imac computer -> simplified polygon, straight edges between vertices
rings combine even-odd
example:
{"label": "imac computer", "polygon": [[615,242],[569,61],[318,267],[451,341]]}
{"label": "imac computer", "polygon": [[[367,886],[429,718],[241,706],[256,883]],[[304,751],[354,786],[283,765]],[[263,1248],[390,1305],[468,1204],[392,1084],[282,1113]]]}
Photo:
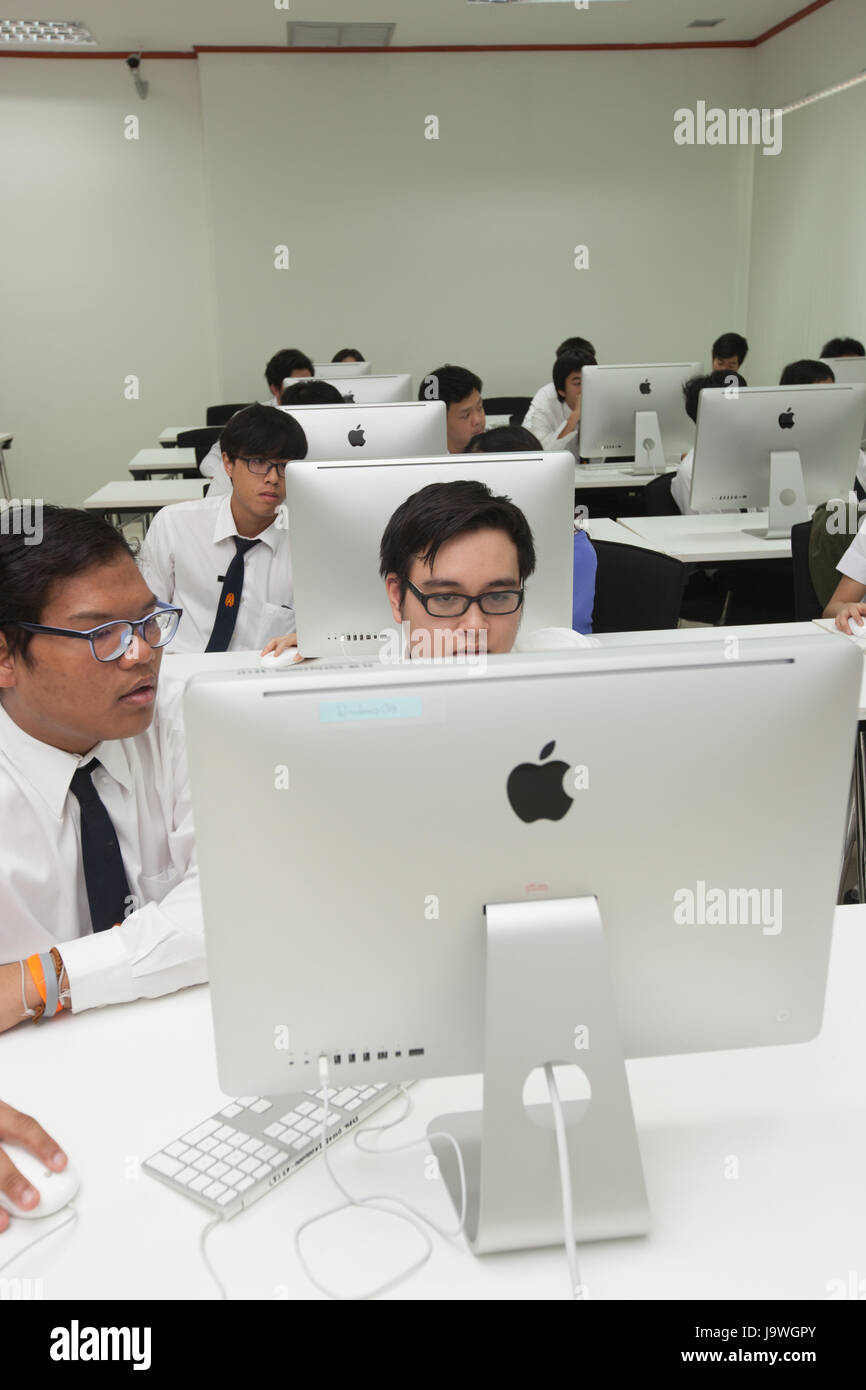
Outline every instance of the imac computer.
{"label": "imac computer", "polygon": [[769,507],[768,525],[748,530],[748,534],[773,540],[790,534],[791,525],[810,520],[810,508],[838,496],[847,497],[854,481],[866,408],[866,384],[738,388],[700,393],[690,503],[697,512]]}
{"label": "imac computer", "polygon": [[330,362],[326,363],[320,362],[314,362],[314,377],[321,379],[332,379],[353,378],[370,375],[373,366],[369,361],[357,362],[348,362]]}
{"label": "imac computer", "polygon": [[304,430],[308,445],[307,460],[382,459],[422,456],[442,453],[447,450],[446,405],[441,401],[431,402],[411,402],[360,406],[340,405],[281,406],[282,410],[294,417]]}
{"label": "imac computer", "polygon": [[537,559],[536,570],[527,582],[522,627],[527,632],[546,627],[571,627],[574,551],[573,514],[574,462],[572,454],[562,452],[459,455],[388,460],[294,461],[286,474],[286,497],[299,651],[304,655],[335,659],[369,656],[392,644],[395,625],[379,568],[380,541],[390,516],[409,496],[431,483],[478,479],[498,495],[506,495],[524,512],[533,534]]}
{"label": "imac computer", "polygon": [[[523,1107],[526,1078],[545,1063],[581,1070],[592,1091],[580,1123],[567,1129],[577,1239],[643,1234],[650,1217],[623,1058],[804,1043],[821,1028],[862,668],[855,646],[816,636],[742,639],[733,661],[724,642],[489,657],[484,668],[431,661],[197,675],[185,689],[185,714],[219,1083],[228,1095],[274,1096],[321,1086],[318,1058],[327,1057],[331,1087],[484,1073],[483,1111],[441,1116],[429,1127],[460,1139],[469,1182],[467,1233],[476,1253],[563,1243],[562,1192],[549,1107]],[[437,1146],[440,1171],[454,1194],[453,1161]]]}
{"label": "imac computer", "polygon": [[694,427],[685,410],[683,388],[685,382],[701,372],[697,361],[669,364],[589,366],[583,368],[580,428],[580,452],[583,457],[597,459],[609,455],[634,455],[634,473],[640,475],[664,471],[665,459],[678,461],[693,445]]}
{"label": "imac computer", "polygon": [[[407,374],[379,375],[352,375],[338,374],[329,370],[314,378],[332,384],[343,396],[345,402],[362,404],[410,402],[413,398],[411,388],[411,376]],[[283,382],[283,389],[296,384],[299,378],[285,378]]]}
{"label": "imac computer", "polygon": [[[822,358],[821,361],[832,370],[837,384],[861,384],[866,385],[866,357],[845,357],[841,358]],[[866,443],[866,418],[864,421],[861,443],[861,449]]]}

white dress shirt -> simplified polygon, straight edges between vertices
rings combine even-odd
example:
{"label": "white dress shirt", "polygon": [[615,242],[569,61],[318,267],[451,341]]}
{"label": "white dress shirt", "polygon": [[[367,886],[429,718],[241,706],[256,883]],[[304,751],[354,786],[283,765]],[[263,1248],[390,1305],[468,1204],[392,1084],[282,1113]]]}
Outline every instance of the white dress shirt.
{"label": "white dress shirt", "polygon": [[[23,732],[0,705],[0,820],[3,842],[3,874],[0,880],[0,962],[7,964],[58,947],[68,972],[72,1012],[143,997],[154,997],[206,980],[207,970],[181,707],[182,686],[158,693],[151,727],[133,738],[102,742],[82,756],[60,750]],[[129,886],[128,914],[121,925],[93,934],[81,855],[80,806],[69,788],[73,774],[95,756],[102,765],[92,771],[92,782],[115,827]]]}
{"label": "white dress shirt", "polygon": [[[204,652],[215,621],[224,576],[236,552],[233,538],[239,534],[231,510],[231,496],[208,496],[202,499],[166,506],[155,515],[138,557],[140,571],[158,599],[182,606],[184,613],[170,649],[176,653]],[[229,651],[261,649],[269,639],[296,630],[288,533],[284,510],[258,538],[260,543],[250,549],[245,558],[244,582]]]}
{"label": "white dress shirt", "polygon": [[560,433],[571,412],[563,400],[558,397],[555,387],[552,382],[539,389],[532,401],[522,425],[536,436],[545,451],[570,450],[577,462],[580,458],[579,447],[579,427],[560,438]]}
{"label": "white dress shirt", "polygon": [[[694,458],[694,448],[686,454],[676,471],[676,475],[671,484],[671,496],[681,513],[688,515],[694,515],[698,513],[689,505],[689,498]],[[856,471],[856,478],[866,491],[866,455],[860,450]],[[736,507],[727,510],[738,510]],[[723,510],[715,508],[711,511]]]}

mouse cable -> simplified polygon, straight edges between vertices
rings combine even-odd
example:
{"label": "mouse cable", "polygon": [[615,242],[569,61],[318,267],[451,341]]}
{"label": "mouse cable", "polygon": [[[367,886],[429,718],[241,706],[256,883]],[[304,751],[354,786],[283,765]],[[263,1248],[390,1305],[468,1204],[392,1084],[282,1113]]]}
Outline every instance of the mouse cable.
{"label": "mouse cable", "polygon": [[220,1215],[211,1220],[202,1230],[199,1237],[199,1249],[201,1257],[209,1273],[218,1287],[220,1300],[228,1300],[228,1295],[224,1285],[214,1269],[206,1250],[206,1240],[210,1233],[217,1227],[225,1224],[224,1218]]}
{"label": "mouse cable", "polygon": [[28,1252],[43,1240],[64,1228],[79,1217],[76,1207],[70,1207],[70,1214],[65,1220],[37,1237],[0,1265],[0,1272]]}
{"label": "mouse cable", "polygon": [[[319,1073],[323,1088],[322,1148],[325,1165],[331,1180],[346,1200],[340,1204],[302,1222],[294,1232],[294,1244],[299,1261],[309,1281],[324,1295],[336,1301],[362,1301],[374,1298],[403,1282],[426,1263],[433,1251],[428,1228],[444,1236],[452,1237],[463,1233],[466,1212],[466,1182],[462,1155],[456,1140],[449,1134],[441,1134],[454,1146],[461,1180],[461,1210],[456,1228],[450,1230],[443,1228],[405,1201],[388,1194],[377,1194],[357,1199],[344,1187],[331,1167],[327,1144],[328,1101],[330,1092],[328,1058],[319,1057]],[[353,1206],[360,1209],[369,1208],[383,1212],[414,1227],[423,1238],[425,1248],[421,1256],[405,1269],[372,1290],[358,1295],[340,1295],[319,1282],[312,1273],[301,1249],[301,1235],[309,1227]],[[396,1122],[371,1128],[370,1133],[387,1129],[403,1121],[413,1105],[407,1092],[402,1090],[408,1106]],[[380,1152],[395,1152],[427,1143],[429,1135],[421,1139]],[[378,1151],[361,1147],[362,1152],[373,1153]]]}
{"label": "mouse cable", "polygon": [[582,1297],[583,1290],[579,1278],[575,1240],[570,1165],[563,1113],[555,1075],[551,1064],[547,1063],[544,1067],[552,1109],[558,1154],[561,1188],[565,1248],[573,1300]]}

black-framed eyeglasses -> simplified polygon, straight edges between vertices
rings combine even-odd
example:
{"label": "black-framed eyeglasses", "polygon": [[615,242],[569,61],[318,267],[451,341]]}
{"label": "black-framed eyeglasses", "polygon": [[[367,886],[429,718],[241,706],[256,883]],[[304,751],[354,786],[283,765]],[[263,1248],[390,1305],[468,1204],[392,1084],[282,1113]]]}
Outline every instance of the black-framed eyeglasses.
{"label": "black-framed eyeglasses", "polygon": [[158,608],[138,621],[114,621],[85,631],[64,629],[23,621],[13,623],[19,628],[38,634],[61,635],[69,637],[89,640],[93,655],[99,662],[108,662],[118,659],[127,652],[135,634],[153,649],[164,646],[175,636],[183,609],[158,602]]}
{"label": "black-framed eyeglasses", "polygon": [[518,611],[524,601],[524,589],[516,590],[494,590],[481,595],[472,596],[456,593],[444,593],[424,594],[415,585],[407,581],[407,587],[423,606],[429,615],[435,617],[459,617],[466,613],[473,603],[477,603],[483,613],[489,616],[507,615]]}
{"label": "black-framed eyeglasses", "polygon": [[244,463],[252,474],[259,476],[266,476],[272,468],[276,468],[279,478],[284,478],[289,461],[279,461],[269,458],[237,456],[238,460]]}

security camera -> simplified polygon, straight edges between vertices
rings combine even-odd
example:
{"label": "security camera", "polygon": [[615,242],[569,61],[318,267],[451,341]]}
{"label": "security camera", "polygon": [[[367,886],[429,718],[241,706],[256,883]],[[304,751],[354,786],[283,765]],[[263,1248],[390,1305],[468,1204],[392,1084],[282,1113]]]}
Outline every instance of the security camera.
{"label": "security camera", "polygon": [[140,67],[141,59],[140,55],[132,54],[127,57],[125,61],[128,67],[134,72]]}
{"label": "security camera", "polygon": [[140,99],[145,100],[148,94],[149,83],[143,79],[140,73],[141,59],[141,54],[131,54],[124,60],[130,71],[133,78],[136,91]]}

